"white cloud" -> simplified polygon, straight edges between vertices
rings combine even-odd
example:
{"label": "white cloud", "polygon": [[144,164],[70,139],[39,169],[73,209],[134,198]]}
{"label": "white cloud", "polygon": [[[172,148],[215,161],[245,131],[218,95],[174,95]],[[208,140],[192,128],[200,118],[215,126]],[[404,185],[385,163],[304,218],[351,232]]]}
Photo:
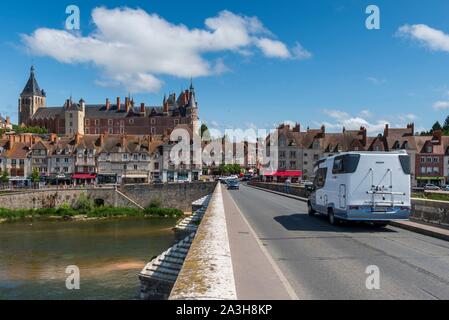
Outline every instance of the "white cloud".
{"label": "white cloud", "polygon": [[404,38],[408,38],[417,41],[422,45],[427,48],[434,51],[440,51],[449,52],[449,35],[448,35],[442,31],[432,28],[427,25],[423,24],[417,24],[415,25],[405,25],[399,28],[397,32],[397,35]]}
{"label": "white cloud", "polygon": [[449,101],[437,101],[433,106],[434,110],[436,110],[436,111],[449,109]]}
{"label": "white cloud", "polygon": [[273,58],[281,58],[285,59],[291,57],[291,54],[289,50],[285,44],[279,41],[266,38],[260,38],[262,39],[257,39],[255,42],[265,56]]}
{"label": "white cloud", "polygon": [[300,60],[308,59],[312,57],[312,53],[308,51],[298,42],[296,42],[296,44],[294,48],[292,49],[293,57]]}
{"label": "white cloud", "polygon": [[374,115],[368,110],[362,110],[359,115],[361,117],[366,118],[370,118]]}
{"label": "white cloud", "polygon": [[383,132],[385,125],[395,123],[395,127],[405,127],[408,123],[417,119],[416,115],[412,114],[389,116],[389,119],[377,119],[367,120],[367,118],[371,118],[375,116],[368,110],[363,110],[356,117],[346,112],[338,110],[330,110],[326,109],[322,112],[333,120],[331,121],[326,121],[322,123],[329,129],[338,131],[342,130],[343,127],[348,130],[357,130],[364,126],[370,134],[377,134]]}
{"label": "white cloud", "polygon": [[386,79],[379,78],[375,77],[367,77],[367,81],[368,81],[376,85],[381,85],[386,83],[387,82]]}
{"label": "white cloud", "polygon": [[[298,45],[290,50],[283,42],[274,39],[270,31],[266,29],[257,17],[249,17],[235,14],[229,11],[222,11],[217,16],[205,19],[205,29],[190,29],[184,25],[171,23],[156,14],[150,14],[140,9],[121,8],[111,9],[100,7],[92,10],[92,18],[95,29],[90,35],[84,36],[62,30],[39,28],[30,35],[21,35],[24,44],[31,54],[51,57],[66,64],[91,63],[102,69],[103,73],[99,84],[119,84],[134,92],[154,92],[159,90],[162,84],[158,76],[167,75],[185,78],[215,75],[229,70],[221,58],[211,62],[203,56],[208,53],[218,53],[227,51],[246,56],[250,55],[254,47],[260,49],[263,55],[270,58],[298,58]],[[300,46],[303,57],[307,56],[307,51]]]}
{"label": "white cloud", "polygon": [[410,114],[401,115],[397,116],[398,120],[403,121],[401,122],[408,121],[415,121],[419,118],[414,114],[408,113]]}

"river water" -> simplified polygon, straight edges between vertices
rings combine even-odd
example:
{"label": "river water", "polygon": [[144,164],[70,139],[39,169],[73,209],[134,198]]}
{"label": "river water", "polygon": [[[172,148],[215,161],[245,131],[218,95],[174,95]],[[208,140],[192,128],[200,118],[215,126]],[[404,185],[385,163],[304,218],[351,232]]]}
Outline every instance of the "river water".
{"label": "river water", "polygon": [[[34,221],[7,223],[0,224],[0,300],[11,299],[49,299],[54,300],[83,299],[87,300],[134,299],[138,298],[139,282],[137,275],[152,258],[166,250],[175,242],[174,235],[171,229],[176,221],[172,219],[117,219],[113,220],[66,222],[56,221]],[[67,266],[76,265],[80,270],[80,290],[69,291],[66,287],[66,280],[69,275],[65,273]]]}

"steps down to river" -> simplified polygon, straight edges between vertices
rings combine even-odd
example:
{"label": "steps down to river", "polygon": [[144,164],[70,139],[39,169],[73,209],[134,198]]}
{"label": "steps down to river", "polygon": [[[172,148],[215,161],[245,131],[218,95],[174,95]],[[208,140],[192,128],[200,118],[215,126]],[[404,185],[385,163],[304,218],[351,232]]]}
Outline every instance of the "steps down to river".
{"label": "steps down to river", "polygon": [[211,197],[212,196],[208,196],[196,201],[192,205],[192,209],[196,209],[192,215],[183,219],[184,220],[180,221],[174,229],[176,239],[179,240],[183,239],[193,233],[197,231],[200,223],[203,218],[209,204]]}
{"label": "steps down to river", "polygon": [[199,225],[206,211],[212,196],[208,196],[196,201],[192,205],[193,215],[182,220],[174,229],[177,239],[183,239],[171,248],[154,259],[148,264],[145,267],[139,275],[139,278],[141,283],[140,298],[144,300],[167,300],[182,268],[196,234]]}
{"label": "steps down to river", "polygon": [[203,208],[207,208],[210,202],[212,196],[210,195],[208,195],[192,203],[192,212],[196,212],[196,211],[201,209]]}

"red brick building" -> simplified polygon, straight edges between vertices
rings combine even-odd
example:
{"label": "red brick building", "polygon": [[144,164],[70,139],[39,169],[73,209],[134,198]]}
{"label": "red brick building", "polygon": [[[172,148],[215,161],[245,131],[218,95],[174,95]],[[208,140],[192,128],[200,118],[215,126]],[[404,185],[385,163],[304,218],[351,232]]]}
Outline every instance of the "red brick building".
{"label": "red brick building", "polygon": [[51,133],[55,133],[59,135],[66,135],[78,133],[91,134],[119,134],[142,135],[162,135],[180,125],[188,125],[194,130],[199,130],[198,125],[199,120],[196,93],[192,82],[189,89],[182,92],[178,95],[174,93],[164,98],[161,106],[148,106],[143,103],[137,105],[132,98],[128,97],[122,100],[119,96],[113,101],[106,99],[104,103],[98,104],[87,104],[82,100],[78,103],[68,99],[62,107],[46,107],[46,91],[41,90],[35,77],[35,71],[32,67],[29,79],[19,99],[19,124],[27,126],[36,126],[45,128]]}

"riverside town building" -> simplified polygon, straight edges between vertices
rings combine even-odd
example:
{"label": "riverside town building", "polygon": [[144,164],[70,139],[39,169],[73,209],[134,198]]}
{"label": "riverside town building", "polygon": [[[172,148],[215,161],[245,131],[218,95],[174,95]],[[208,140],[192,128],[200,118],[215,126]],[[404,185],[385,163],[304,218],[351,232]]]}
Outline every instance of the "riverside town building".
{"label": "riverside town building", "polygon": [[[0,172],[7,172],[12,185],[29,185],[33,171],[39,172],[41,182],[49,184],[68,184],[149,183],[153,181],[172,182],[201,180],[202,174],[219,174],[220,163],[199,164],[194,162],[194,157],[190,157],[190,163],[176,164],[169,158],[175,143],[169,139],[174,129],[184,129],[193,137],[193,133],[199,133],[199,111],[194,84],[178,95],[173,93],[163,98],[162,106],[146,106],[143,102],[138,107],[130,96],[123,101],[119,98],[113,103],[107,98],[103,104],[88,104],[82,99],[77,103],[68,98],[62,107],[46,107],[47,93],[41,89],[36,79],[35,70],[32,66],[27,83],[19,98],[18,107],[19,124],[23,126],[34,126],[47,129],[49,133],[44,135],[28,134],[14,134],[10,119],[0,117],[0,129],[6,132],[0,139]],[[262,149],[259,145],[248,142],[231,143],[231,150],[227,150],[225,140],[220,141],[223,151],[211,149],[213,153],[222,152],[222,162],[228,158],[227,152],[232,152],[234,161],[249,171],[258,174],[268,181],[283,181],[288,178],[293,181],[314,179],[314,163],[321,158],[347,151],[382,151],[405,150],[411,157],[412,186],[422,186],[428,183],[443,185],[449,183],[449,137],[442,136],[442,131],[435,131],[432,136],[416,136],[414,130],[414,124],[409,124],[404,128],[390,128],[388,124],[380,135],[369,137],[366,128],[362,127],[357,130],[343,130],[338,133],[326,132],[326,128],[301,130],[301,126],[297,124],[293,127],[284,124],[277,128],[279,154],[276,167],[264,167],[256,161]],[[237,150],[243,150],[244,159],[236,160]],[[195,144],[191,143],[191,155],[203,150],[193,150]],[[205,149],[208,142],[204,142],[200,145]]]}

